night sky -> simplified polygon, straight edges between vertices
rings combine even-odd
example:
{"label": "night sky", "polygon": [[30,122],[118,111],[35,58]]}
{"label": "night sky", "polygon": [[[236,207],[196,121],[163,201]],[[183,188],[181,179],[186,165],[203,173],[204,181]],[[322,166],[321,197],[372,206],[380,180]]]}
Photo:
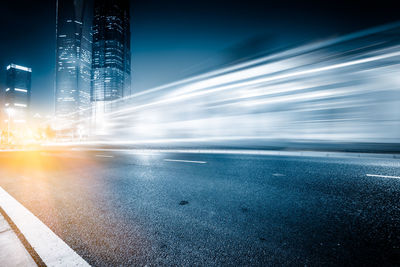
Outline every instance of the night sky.
{"label": "night sky", "polygon": [[[133,92],[145,90],[158,85],[177,80],[208,69],[218,63],[224,64],[254,52],[247,44],[254,44],[254,40],[262,40],[265,48],[271,51],[277,48],[282,48],[332,37],[374,26],[397,21],[400,17],[398,9],[394,5],[395,1],[382,0],[371,3],[364,1],[278,1],[192,0],[138,0],[132,2],[132,61],[133,75],[132,80]],[[2,1],[0,8],[0,69],[0,89],[4,91],[5,67],[10,63],[32,67],[32,109],[39,112],[53,114],[55,49],[55,0],[42,0],[38,1],[26,0]]]}

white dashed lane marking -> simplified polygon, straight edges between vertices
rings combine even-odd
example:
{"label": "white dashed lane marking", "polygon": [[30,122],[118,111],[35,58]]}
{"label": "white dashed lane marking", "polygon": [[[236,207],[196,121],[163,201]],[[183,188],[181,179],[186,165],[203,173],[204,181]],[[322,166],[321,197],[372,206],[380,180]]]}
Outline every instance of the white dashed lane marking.
{"label": "white dashed lane marking", "polygon": [[371,177],[387,178],[389,178],[400,179],[400,176],[390,176],[386,175],[370,174],[366,174],[366,176]]}
{"label": "white dashed lane marking", "polygon": [[204,164],[208,162],[203,161],[197,161],[185,160],[169,159],[164,159],[164,161],[171,162],[178,162],[191,163],[200,164]]}

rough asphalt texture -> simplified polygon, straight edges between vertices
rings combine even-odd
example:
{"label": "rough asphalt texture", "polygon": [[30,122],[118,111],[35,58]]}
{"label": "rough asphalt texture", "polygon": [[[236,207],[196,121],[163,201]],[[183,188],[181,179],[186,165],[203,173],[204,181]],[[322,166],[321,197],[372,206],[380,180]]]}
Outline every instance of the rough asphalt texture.
{"label": "rough asphalt texture", "polygon": [[[370,174],[400,176],[400,159],[388,159],[329,158],[194,154],[160,154],[142,155],[118,152],[44,152],[0,153],[0,185],[31,211],[93,266],[139,266],[192,266],[196,265],[207,266],[328,266],[361,265],[400,266],[400,179],[390,178],[366,177]],[[164,159],[205,161],[205,164],[168,161]]]}

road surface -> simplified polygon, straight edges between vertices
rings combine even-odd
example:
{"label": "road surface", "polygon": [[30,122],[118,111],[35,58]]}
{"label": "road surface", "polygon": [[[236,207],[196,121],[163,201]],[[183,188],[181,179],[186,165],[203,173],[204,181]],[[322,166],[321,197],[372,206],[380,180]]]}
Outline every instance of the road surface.
{"label": "road surface", "polygon": [[215,154],[142,152],[128,151],[66,151],[39,152],[0,152],[0,186],[32,212],[90,264],[97,266],[137,265],[142,266],[178,265],[187,266],[202,265],[260,266],[282,265],[286,266],[363,265],[395,266],[400,264],[400,159],[349,158]]}

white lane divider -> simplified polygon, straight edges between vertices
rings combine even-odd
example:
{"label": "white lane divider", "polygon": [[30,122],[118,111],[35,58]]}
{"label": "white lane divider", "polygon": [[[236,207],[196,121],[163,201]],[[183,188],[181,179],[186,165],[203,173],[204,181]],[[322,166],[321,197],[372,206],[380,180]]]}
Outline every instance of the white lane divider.
{"label": "white lane divider", "polygon": [[83,259],[42,222],[27,209],[4,190],[4,189],[0,187],[0,206],[9,217],[24,236],[27,241],[47,266],[91,266]]}
{"label": "white lane divider", "polygon": [[185,160],[169,159],[164,159],[164,161],[173,162],[180,162],[189,163],[204,164],[208,162],[202,161],[197,161]]}
{"label": "white lane divider", "polygon": [[109,155],[96,154],[95,156],[97,157],[108,158],[112,158],[115,156]]}
{"label": "white lane divider", "polygon": [[135,155],[146,156],[158,156],[161,154],[157,153],[141,152],[130,152],[129,154]]}
{"label": "white lane divider", "polygon": [[400,179],[400,176],[390,176],[386,175],[370,174],[366,174],[366,176],[371,177],[376,177],[385,178],[389,178]]}

